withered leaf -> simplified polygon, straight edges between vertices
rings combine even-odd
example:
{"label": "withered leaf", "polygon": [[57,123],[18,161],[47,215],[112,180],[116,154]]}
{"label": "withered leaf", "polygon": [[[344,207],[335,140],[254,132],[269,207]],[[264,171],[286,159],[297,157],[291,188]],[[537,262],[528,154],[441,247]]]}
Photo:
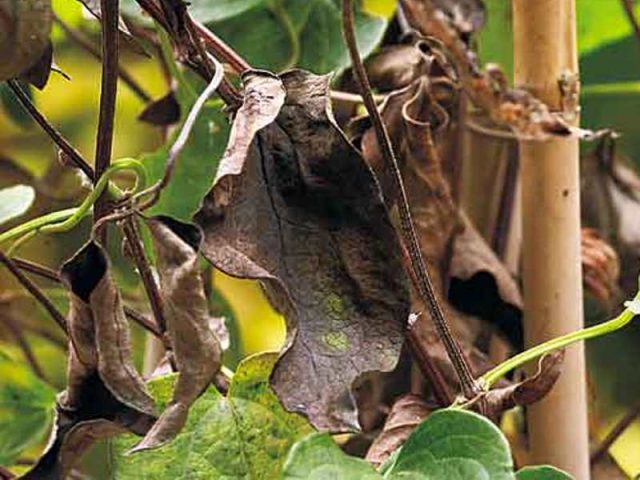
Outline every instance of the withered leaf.
{"label": "withered leaf", "polygon": [[589,228],[583,228],[581,231],[581,257],[583,273],[583,279],[585,286],[592,294],[595,298],[605,305],[613,306],[611,305],[618,300],[619,292],[618,282],[620,274],[620,261],[616,252],[599,234],[596,230]]}
{"label": "withered leaf", "polygon": [[403,330],[409,311],[409,295],[399,253],[399,246],[374,177],[364,161],[336,125],[329,108],[329,78],[294,69],[277,77],[269,73],[255,71],[245,74],[245,100],[235,119],[229,145],[220,165],[217,180],[195,219],[205,231],[204,254],[214,266],[233,276],[262,280],[270,299],[286,316],[288,327],[287,345],[272,375],[273,388],[287,409],[306,414],[317,429],[340,431],[357,428],[357,417],[351,389],[352,382],[365,371],[390,371],[397,362],[403,340]]}
{"label": "withered leaf", "polygon": [[397,399],[392,407],[381,432],[371,446],[366,455],[366,459],[377,466],[383,464],[406,440],[413,431],[427,416],[436,407],[427,403],[420,397],[413,394],[405,394]]}
{"label": "withered leaf", "polygon": [[167,126],[175,124],[180,120],[180,105],[176,98],[175,91],[171,91],[159,99],[148,104],[138,117],[139,120],[157,126]]}
{"label": "withered leaf", "polygon": [[72,466],[96,439],[109,437],[124,431],[130,431],[142,435],[150,428],[155,419],[154,404],[132,362],[128,326],[124,313],[119,293],[109,275],[109,261],[103,249],[94,242],[89,242],[70,260],[62,267],[61,276],[69,289],[70,307],[67,323],[69,330],[68,386],[66,390],[59,396],[56,408],[56,422],[48,447],[33,469],[25,475],[25,479],[62,479]]}
{"label": "withered leaf", "polygon": [[108,438],[127,431],[143,436],[155,421],[155,417],[138,411],[125,405],[115,398],[105,385],[96,372],[89,376],[85,378],[80,391],[77,389],[79,405],[73,408],[66,407],[65,393],[60,395],[56,409],[55,425],[48,445],[44,453],[33,468],[22,477],[25,480],[58,480],[65,477],[73,466],[96,440]]}
{"label": "withered leaf", "polygon": [[62,266],[61,277],[70,291],[70,308],[68,321],[70,334],[69,378],[64,403],[68,408],[79,408],[82,404],[82,398],[85,379],[96,371],[107,389],[122,403],[141,412],[154,415],[154,402],[147,392],[143,381],[132,363],[128,324],[125,316],[120,295],[109,274],[109,262],[105,252],[97,243],[90,241],[70,260]]}
{"label": "withered leaf", "polygon": [[462,40],[468,43],[470,36],[481,29],[484,25],[486,20],[486,7],[483,0],[433,0],[434,5],[449,18],[452,25],[459,34]]}
{"label": "withered leaf", "polygon": [[526,378],[522,381],[514,384],[507,387],[490,390],[485,396],[487,408],[487,413],[490,418],[498,418],[501,413],[516,406],[525,406],[533,404],[539,401],[550,392],[562,372],[562,368],[564,359],[564,350],[557,350],[543,356],[539,361],[537,372],[532,376]]}
{"label": "withered leaf", "polygon": [[139,451],[158,447],[172,440],[182,429],[186,421],[190,406],[200,396],[213,380],[221,365],[222,350],[218,340],[211,329],[207,300],[198,263],[198,254],[202,237],[201,231],[193,225],[185,224],[166,217],[154,217],[147,222],[156,252],[161,292],[163,299],[168,333],[171,339],[175,361],[179,374],[172,400],[148,434],[132,451]]}
{"label": "withered leaf", "polygon": [[518,349],[523,346],[522,315],[522,298],[518,284],[504,265],[471,223],[463,212],[461,218],[463,230],[454,238],[449,271],[450,281],[448,296],[449,301],[460,311],[483,319],[495,325],[509,340]]}
{"label": "withered leaf", "polygon": [[25,71],[20,74],[20,79],[33,85],[37,88],[41,90],[46,86],[53,66],[53,47],[51,42],[48,43],[42,54],[35,64]]}
{"label": "withered leaf", "polygon": [[581,208],[582,224],[597,231],[601,238],[611,245],[619,257],[621,269],[619,282],[623,292],[634,292],[637,288],[637,264],[640,257],[640,230],[637,219],[640,214],[640,177],[629,167],[625,163],[623,158],[616,154],[615,136],[612,134],[601,139],[592,152],[581,158]]}

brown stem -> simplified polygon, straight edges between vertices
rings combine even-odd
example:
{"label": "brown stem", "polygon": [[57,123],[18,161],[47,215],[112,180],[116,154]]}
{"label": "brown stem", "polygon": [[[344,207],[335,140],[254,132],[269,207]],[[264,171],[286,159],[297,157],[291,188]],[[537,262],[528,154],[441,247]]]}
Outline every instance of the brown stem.
{"label": "brown stem", "polygon": [[[54,21],[65,33],[69,39],[70,39],[96,59],[102,62],[102,54],[98,48],[86,37],[79,31],[73,28],[68,25],[56,15],[54,15]],[[118,66],[118,74],[120,78],[142,102],[149,103],[152,99],[143,88],[122,66]]]}
{"label": "brown stem", "polygon": [[157,324],[162,334],[166,331],[166,322],[164,316],[162,296],[159,291],[159,288],[148,261],[139,233],[136,218],[130,217],[124,220],[123,229],[132,256],[141,278],[151,306]]}
{"label": "brown stem", "polygon": [[636,37],[640,42],[640,25],[635,15],[633,1],[631,0],[621,0],[622,5],[634,31]]}
{"label": "brown stem", "polygon": [[40,303],[51,316],[59,327],[67,334],[68,332],[65,318],[53,304],[44,294],[39,287],[26,276],[11,259],[6,256],[4,252],[0,251],[0,261],[10,272],[23,287],[32,294],[35,299]]}
{"label": "brown stem", "polygon": [[374,128],[386,165],[392,175],[399,200],[398,204],[400,217],[401,231],[410,255],[412,267],[417,278],[420,296],[428,309],[440,338],[454,367],[464,394],[468,399],[477,396],[478,389],[468,364],[451,332],[435,293],[435,290],[423,258],[414,226],[400,170],[388,134],[374,100],[368,78],[357,47],[354,28],[352,0],[343,0],[342,6],[343,32],[360,92]]}
{"label": "brown stem", "polygon": [[[109,167],[111,162],[117,89],[118,71],[118,38],[119,0],[101,0],[102,50],[102,73],[100,103],[100,109],[95,160],[95,178],[100,178]],[[108,203],[108,193],[104,192],[97,200],[94,210],[94,223],[107,214],[109,208]],[[99,236],[100,243],[106,248],[107,230],[103,229]]]}
{"label": "brown stem", "polygon": [[219,60],[228,64],[238,73],[241,73],[252,68],[250,64],[220,38],[203,25],[196,21],[194,23],[204,43]]}
{"label": "brown stem", "polygon": [[5,316],[5,322],[12,335],[13,335],[27,362],[35,375],[45,382],[47,381],[46,377],[31,348],[25,337],[20,325],[12,316]]}
{"label": "brown stem", "polygon": [[[61,284],[62,281],[56,272],[42,265],[20,258],[14,258],[10,261],[19,269]],[[130,307],[125,306],[124,309],[126,315],[131,319],[137,323],[143,328],[156,336],[161,337],[162,333],[158,325],[151,321],[141,313]]]}
{"label": "brown stem", "polygon": [[11,80],[7,82],[17,99],[34,120],[49,136],[58,147],[78,169],[82,170],[85,175],[93,182],[95,182],[95,174],[93,169],[76,149],[55,129],[37,108],[15,80]]}
{"label": "brown stem", "polygon": [[593,452],[590,459],[591,464],[595,464],[607,453],[609,449],[615,442],[638,417],[640,417],[640,402],[630,410],[623,417],[613,428],[596,448]]}

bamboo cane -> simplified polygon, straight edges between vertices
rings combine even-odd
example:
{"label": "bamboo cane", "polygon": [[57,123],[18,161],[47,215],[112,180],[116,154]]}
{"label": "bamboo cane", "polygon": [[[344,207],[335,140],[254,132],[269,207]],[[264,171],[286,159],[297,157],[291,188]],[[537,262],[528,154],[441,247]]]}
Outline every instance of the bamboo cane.
{"label": "bamboo cane", "polygon": [[[523,246],[522,264],[525,305],[525,337],[527,345],[531,346],[582,327],[583,319],[580,250],[579,149],[578,140],[571,138],[540,142],[520,141],[522,188]],[[559,80],[564,72],[577,73],[575,0],[513,0],[513,23],[516,84],[531,91],[554,108],[560,109],[561,100]],[[583,345],[579,344],[567,349],[563,373],[555,387],[544,400],[528,410],[528,420],[532,462],[552,464],[567,471],[582,480],[589,480],[587,408],[585,366]]]}

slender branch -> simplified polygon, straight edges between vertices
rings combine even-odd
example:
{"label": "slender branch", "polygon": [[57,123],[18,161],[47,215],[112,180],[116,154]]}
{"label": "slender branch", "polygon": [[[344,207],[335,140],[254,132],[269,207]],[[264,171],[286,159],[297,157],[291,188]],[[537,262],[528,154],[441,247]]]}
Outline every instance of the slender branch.
{"label": "slender branch", "polygon": [[[95,178],[100,178],[109,167],[111,162],[118,77],[118,38],[119,0],[101,0],[102,48],[102,72],[100,106],[95,162]],[[107,214],[108,208],[108,195],[103,193],[96,203],[94,211],[94,223]],[[107,234],[105,229],[101,231],[100,242],[106,247]]]}
{"label": "slender branch", "polygon": [[640,415],[640,403],[638,403],[630,410],[621,419],[606,436],[593,452],[590,459],[592,465],[597,463],[608,451],[615,442]]}
{"label": "slender branch", "polygon": [[640,42],[640,25],[635,15],[633,1],[631,0],[621,0],[622,5],[634,31],[636,37]]}
{"label": "slender branch", "polygon": [[[12,261],[15,266],[21,270],[41,277],[57,283],[63,283],[58,274],[58,273],[42,265],[20,258],[13,258]],[[157,324],[151,321],[141,313],[130,307],[124,305],[124,310],[126,315],[145,329],[156,336],[161,337],[162,334]]]}
{"label": "slender branch", "polygon": [[196,27],[202,39],[211,52],[220,60],[230,65],[237,73],[241,73],[252,68],[250,64],[234,50],[221,39],[205,26],[196,21],[194,21]]}
{"label": "slender branch", "polygon": [[8,328],[14,337],[26,360],[34,374],[44,381],[47,381],[46,377],[38,361],[25,337],[20,325],[18,323],[12,316],[5,316],[5,322]]}
{"label": "slender branch", "polygon": [[374,100],[368,78],[358,50],[355,36],[352,0],[343,0],[342,6],[343,32],[351,59],[356,79],[367,110],[371,119],[386,165],[392,175],[398,197],[401,231],[410,255],[412,266],[418,280],[419,294],[425,305],[429,310],[437,332],[444,346],[457,374],[464,395],[468,398],[472,398],[479,392],[468,364],[451,332],[435,293],[435,290],[423,258],[414,226],[400,170],[388,134]]}
{"label": "slender branch", "polygon": [[163,300],[159,288],[148,261],[138,230],[137,221],[135,217],[129,217],[124,222],[123,227],[123,231],[126,236],[131,255],[135,263],[141,278],[160,332],[164,333],[166,330],[166,323],[164,315]]}
{"label": "slender branch", "polygon": [[59,327],[67,334],[68,332],[65,318],[35,283],[30,280],[17,266],[11,259],[6,256],[4,252],[0,251],[0,261],[26,290],[30,292],[33,296],[45,309],[51,316]]}
{"label": "slender branch", "polygon": [[[73,28],[68,25],[56,15],[54,15],[54,22],[64,31],[68,38],[75,42],[79,46],[99,61],[102,61],[102,54],[98,48],[86,37],[79,31]],[[152,99],[151,97],[135,79],[122,66],[118,66],[118,74],[120,78],[142,102],[149,103]]]}
{"label": "slender branch", "polygon": [[58,147],[78,169],[79,169],[93,182],[96,177],[93,169],[76,149],[63,137],[61,133],[56,130],[35,106],[27,95],[15,80],[10,80],[7,83],[20,103],[34,120],[49,136]]}

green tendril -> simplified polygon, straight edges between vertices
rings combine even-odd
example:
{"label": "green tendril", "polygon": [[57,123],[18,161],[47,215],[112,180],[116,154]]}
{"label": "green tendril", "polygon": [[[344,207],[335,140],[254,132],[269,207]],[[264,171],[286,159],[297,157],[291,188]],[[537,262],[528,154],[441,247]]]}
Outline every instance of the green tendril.
{"label": "green tendril", "polygon": [[601,336],[613,332],[622,328],[629,324],[637,314],[640,314],[640,290],[632,301],[625,302],[625,310],[615,318],[600,324],[555,338],[534,347],[508,359],[480,377],[480,382],[484,389],[488,390],[501,378],[511,371],[535,359],[555,350],[563,348],[571,344]]}
{"label": "green tendril", "polygon": [[[125,158],[115,161],[103,174],[91,192],[85,199],[79,207],[67,209],[50,213],[26,222],[0,235],[0,244],[11,240],[18,239],[12,250],[38,233],[60,233],[68,231],[78,225],[83,218],[91,212],[93,206],[102,193],[108,188],[109,193],[117,199],[122,198],[125,194],[138,192],[145,188],[147,182],[146,171],[142,163],[132,158]],[[123,170],[132,170],[136,175],[136,183],[131,192],[123,192],[109,181],[114,175]]]}

